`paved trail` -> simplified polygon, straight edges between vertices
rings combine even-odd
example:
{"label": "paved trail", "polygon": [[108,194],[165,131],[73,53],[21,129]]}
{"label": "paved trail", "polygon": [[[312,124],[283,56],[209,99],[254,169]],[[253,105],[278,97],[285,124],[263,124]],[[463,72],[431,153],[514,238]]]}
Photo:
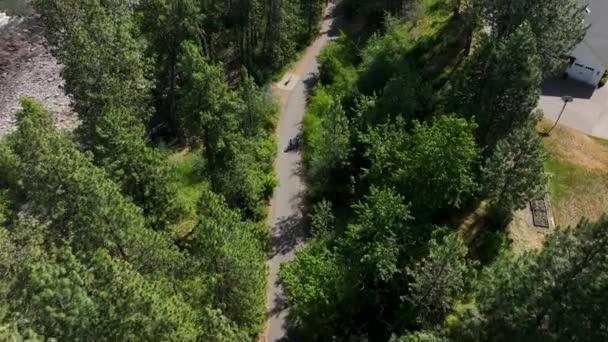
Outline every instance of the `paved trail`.
{"label": "paved trail", "polygon": [[269,278],[268,307],[268,320],[264,340],[269,342],[282,341],[291,341],[295,338],[289,334],[286,319],[288,311],[282,287],[277,281],[277,274],[281,264],[293,259],[295,249],[305,239],[305,231],[303,225],[302,204],[302,197],[304,185],[300,175],[300,171],[302,156],[300,151],[284,152],[289,140],[300,134],[308,94],[313,85],[318,73],[318,65],[316,58],[324,46],[330,41],[339,37],[339,27],[340,20],[334,14],[335,5],[332,0],[327,10],[327,14],[322,25],[322,33],[319,37],[306,51],[302,58],[282,80],[274,86],[274,93],[281,101],[281,111],[278,129],[279,150],[275,167],[280,181],[279,185],[275,191],[272,202],[270,218],[272,226],[272,251],[269,263],[270,274]]}

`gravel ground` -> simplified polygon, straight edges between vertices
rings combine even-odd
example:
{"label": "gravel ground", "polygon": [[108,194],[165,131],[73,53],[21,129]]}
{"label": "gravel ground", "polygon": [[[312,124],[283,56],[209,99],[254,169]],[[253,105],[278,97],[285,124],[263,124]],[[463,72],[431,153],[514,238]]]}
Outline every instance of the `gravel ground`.
{"label": "gravel ground", "polygon": [[51,54],[44,38],[43,29],[37,16],[31,16],[15,21],[0,29],[0,136],[15,130],[15,114],[20,108],[19,101],[20,97],[30,97],[39,101],[56,114],[56,122],[58,127],[64,129],[74,129],[78,124],[77,117],[70,107],[70,100],[63,90],[62,68]]}

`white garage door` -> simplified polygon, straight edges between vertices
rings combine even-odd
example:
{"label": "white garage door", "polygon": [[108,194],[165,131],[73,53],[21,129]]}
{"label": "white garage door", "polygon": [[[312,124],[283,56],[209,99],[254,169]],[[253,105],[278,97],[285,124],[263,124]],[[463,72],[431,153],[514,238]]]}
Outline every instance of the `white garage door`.
{"label": "white garage door", "polygon": [[594,73],[595,69],[575,62],[571,67],[569,71],[569,76],[577,80],[587,83],[591,83]]}

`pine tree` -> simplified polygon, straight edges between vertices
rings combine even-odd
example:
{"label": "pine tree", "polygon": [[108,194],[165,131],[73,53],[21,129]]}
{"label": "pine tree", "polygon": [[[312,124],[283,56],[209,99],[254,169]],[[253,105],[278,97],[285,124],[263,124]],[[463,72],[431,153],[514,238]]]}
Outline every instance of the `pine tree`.
{"label": "pine tree", "polygon": [[130,197],[136,205],[142,208],[147,222],[156,229],[164,229],[176,220],[180,210],[174,207],[173,202],[176,196],[175,176],[164,155],[156,149],[147,144],[144,126],[129,111],[118,109],[113,109],[106,112],[99,120],[96,130],[98,137],[98,144],[92,147],[96,164],[103,166],[108,173],[110,178],[120,186],[124,194]]}
{"label": "pine tree", "polygon": [[98,121],[107,110],[113,108],[123,108],[143,122],[149,120],[149,94],[152,85],[146,75],[149,70],[149,63],[144,57],[144,46],[142,41],[137,38],[137,29],[131,16],[130,1],[124,0],[110,1],[94,0],[85,2],[77,0],[60,0],[56,1],[38,0],[36,4],[38,11],[42,14],[47,27],[47,35],[53,46],[53,52],[64,66],[63,75],[65,82],[65,90],[72,96],[74,109],[78,113],[81,123],[79,128],[81,141],[88,147],[98,144],[96,129]]}
{"label": "pine tree", "polygon": [[21,281],[17,283],[18,288],[13,289],[17,293],[22,292],[20,300],[16,303],[15,311],[23,312],[24,317],[35,331],[43,335],[63,340],[80,340],[95,339],[100,318],[97,303],[89,296],[90,276],[86,267],[79,262],[69,249],[62,249],[52,253],[50,258],[41,260],[25,266]]}
{"label": "pine tree", "polygon": [[541,64],[545,77],[560,71],[567,61],[562,56],[572,50],[584,37],[586,29],[584,20],[584,6],[581,2],[574,0],[554,0],[538,1],[516,0],[484,0],[484,14],[492,28],[492,35],[499,39],[506,37],[517,31],[525,22],[529,23],[539,53],[541,57]]}
{"label": "pine tree", "polygon": [[533,34],[528,24],[522,26],[509,36],[502,39],[484,38],[480,47],[476,49],[473,55],[461,72],[455,79],[450,97],[451,109],[466,117],[475,117],[479,126],[477,132],[478,141],[484,146],[488,146],[487,153],[491,152],[496,142],[509,134],[512,129],[527,122],[538,101],[542,76]]}
{"label": "pine tree", "polygon": [[187,141],[197,142],[200,138],[209,169],[214,170],[220,162],[220,156],[230,133],[235,132],[237,128],[236,112],[238,107],[234,93],[230,92],[221,67],[208,61],[197,46],[191,42],[187,41],[182,44],[177,67],[181,80],[177,93],[178,99],[180,124]]}
{"label": "pine tree", "polygon": [[306,39],[308,40],[316,36],[320,21],[322,17],[324,1],[322,0],[299,0],[302,14],[301,13],[301,17],[304,18],[304,21],[306,29]]}
{"label": "pine tree", "polygon": [[40,0],[37,4],[47,23],[49,40],[55,45],[54,52],[65,66],[63,75],[66,83],[66,89],[73,97],[75,109],[81,121],[79,137],[85,147],[94,153],[96,164],[106,168],[113,180],[120,184],[124,193],[132,198],[137,205],[141,206],[150,222],[159,229],[168,224],[173,214],[170,203],[174,194],[169,184],[171,180],[167,167],[161,159],[161,155],[149,147],[145,127],[149,118],[149,95],[151,84],[147,79],[150,70],[148,61],[144,57],[144,46],[137,36],[137,30],[133,22],[129,1],[104,2],[97,0],[84,3],[70,0],[50,1]]}
{"label": "pine tree", "polygon": [[82,153],[66,135],[55,129],[52,115],[35,102],[25,100],[21,102],[24,109],[18,115],[18,130],[15,135],[14,150],[19,159],[17,164],[20,171],[23,190],[31,204],[33,213],[43,221],[50,221],[49,229],[51,233],[45,238],[50,245],[70,245],[76,251],[90,256],[97,248],[106,247],[112,255],[134,264],[135,269],[150,272],[174,272],[183,264],[183,256],[173,245],[166,235],[155,232],[145,227],[141,210],[121,194],[119,187],[108,178],[105,171],[93,165],[90,155]]}
{"label": "pine tree", "polygon": [[547,238],[542,249],[516,257],[505,255],[483,273],[475,292],[476,308],[467,313],[461,315],[458,325],[454,327],[454,336],[460,340],[504,341],[523,340],[565,340],[582,339],[592,341],[598,341],[608,339],[607,312],[608,298],[605,294],[608,287],[608,218],[602,217],[598,222],[583,220],[574,229],[559,229]]}
{"label": "pine tree", "polygon": [[258,87],[253,78],[248,73],[246,69],[241,70],[242,79],[238,89],[238,97],[242,102],[239,111],[240,130],[248,137],[254,137],[263,136],[273,130],[274,124],[276,117],[277,109],[272,99],[269,94]]}
{"label": "pine tree", "polygon": [[210,290],[211,302],[216,307],[221,308],[224,315],[233,321],[243,330],[253,336],[258,332],[264,318],[265,291],[266,285],[265,257],[261,243],[252,234],[254,227],[250,222],[243,222],[238,214],[228,208],[222,198],[208,190],[204,190],[200,199],[199,210],[199,224],[188,236],[183,243],[185,248],[199,260],[198,268],[205,273],[210,274],[213,281]]}
{"label": "pine tree", "polygon": [[286,63],[294,56],[296,49],[296,34],[299,27],[299,21],[296,15],[297,7],[297,3],[292,1],[284,0],[266,0],[264,10],[266,14],[266,22],[263,37],[261,58],[268,60],[271,67],[277,69]]}
{"label": "pine tree", "polygon": [[92,261],[94,279],[93,277],[91,295],[98,303],[98,309],[102,321],[97,336],[103,336],[109,340],[151,340],[155,339],[166,340],[193,341],[197,339],[200,334],[197,322],[197,315],[173,289],[169,283],[158,282],[153,283],[131,268],[130,265],[119,259],[114,258],[106,251],[102,249],[94,254]]}
{"label": "pine tree", "polygon": [[181,109],[177,99],[178,81],[179,77],[178,66],[181,44],[187,40],[191,40],[198,48],[209,47],[210,41],[201,26],[203,15],[201,11],[199,2],[191,0],[142,0],[137,5],[137,11],[140,15],[140,25],[149,43],[147,55],[153,59],[155,66],[156,85],[154,90],[155,104],[158,112],[169,125],[173,134],[181,143],[185,142],[185,138],[181,119],[178,113]]}
{"label": "pine tree", "polygon": [[526,201],[540,197],[545,190],[547,178],[544,169],[545,154],[541,140],[535,129],[536,120],[533,120],[521,127],[515,129],[505,138],[498,142],[492,155],[486,160],[485,165],[482,169],[483,179],[483,190],[493,209],[498,216],[509,217],[514,210],[522,209],[526,206]]}

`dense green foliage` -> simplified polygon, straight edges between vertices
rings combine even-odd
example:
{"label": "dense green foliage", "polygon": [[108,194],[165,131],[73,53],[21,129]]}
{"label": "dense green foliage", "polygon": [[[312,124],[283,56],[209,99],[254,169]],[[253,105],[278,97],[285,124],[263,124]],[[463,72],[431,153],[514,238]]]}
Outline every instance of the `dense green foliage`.
{"label": "dense green foliage", "polygon": [[519,29],[522,24],[526,23],[530,25],[542,62],[541,66],[546,76],[562,71],[565,62],[562,56],[571,50],[578,43],[583,39],[587,25],[584,21],[585,3],[579,1],[563,0],[530,1],[524,0],[482,0],[483,6],[483,16],[490,24],[493,36],[499,38],[506,37]]}
{"label": "dense green foliage", "polygon": [[469,62],[457,76],[452,89],[450,100],[453,110],[467,117],[475,116],[479,125],[477,137],[479,141],[491,151],[495,143],[506,136],[512,129],[526,123],[538,101],[542,77],[541,76],[540,63],[534,41],[528,26],[525,25],[504,40],[496,40],[490,37],[483,37],[480,45],[471,57]]}
{"label": "dense green foliage", "polygon": [[135,37],[137,33],[126,2],[121,1],[109,3],[95,1],[84,3],[77,1],[38,1],[39,9],[44,13],[49,32],[49,39],[55,46],[54,52],[65,66],[64,71],[67,92],[72,95],[75,109],[81,121],[78,134],[79,141],[94,154],[96,163],[106,168],[112,179],[122,186],[124,192],[145,210],[146,215],[154,226],[160,228],[168,223],[174,213],[170,203],[174,192],[169,183],[170,176],[162,155],[147,146],[145,124],[150,117],[149,104],[151,83],[147,74],[150,64],[144,56],[144,43]]}
{"label": "dense green foliage", "polygon": [[[167,126],[172,133],[181,140],[186,139],[182,123],[189,119],[180,115],[189,110],[186,104],[180,103],[179,90],[182,80],[179,65],[183,53],[190,53],[194,49],[205,56],[211,64],[222,63],[231,85],[238,81],[240,68],[245,67],[260,82],[269,79],[271,75],[293,59],[297,51],[303,47],[318,33],[323,7],[323,0],[299,0],[295,1],[277,0],[243,0],[231,1],[215,0],[207,1],[185,0],[146,0],[137,2],[132,10],[146,39],[149,43],[145,54],[152,62],[156,77],[156,87],[153,91],[158,121]],[[184,50],[183,44],[188,41],[193,45],[190,49]],[[211,67],[221,69],[220,65]]]}
{"label": "dense green foliage", "polygon": [[[36,103],[24,100],[17,132],[4,143],[18,172],[12,180],[16,194],[27,201],[28,209],[7,219],[2,228],[1,242],[4,254],[0,262],[3,273],[2,300],[9,307],[4,319],[17,320],[43,336],[65,339],[131,339],[194,340],[208,336],[223,342],[222,333],[239,340],[246,334],[255,335],[262,321],[259,313],[246,316],[223,317],[235,311],[240,313],[263,308],[259,302],[265,287],[262,243],[250,236],[254,229],[219,201],[212,213],[201,210],[200,227],[195,231],[208,237],[219,228],[245,235],[237,240],[224,233],[220,249],[199,249],[196,254],[180,247],[180,241],[174,241],[169,234],[146,226],[143,211],[125,196],[104,170],[94,165],[91,155],[80,151],[68,135],[54,129],[52,116]],[[212,279],[218,279],[216,268],[200,268],[211,260],[216,262],[222,259],[226,248],[238,251],[238,261],[248,265],[237,269],[237,265],[230,265],[230,274],[242,280],[249,279],[247,292],[225,284],[222,293],[230,289],[237,294],[213,300]],[[242,304],[242,308],[220,313],[215,310]],[[232,221],[215,221],[217,215],[232,215]],[[254,296],[255,302],[243,302],[246,295]]]}
{"label": "dense green foliage", "polygon": [[[16,131],[0,140],[0,340],[252,341],[259,338],[266,316],[268,229],[266,222],[268,201],[277,183],[272,166],[277,149],[274,133],[277,107],[265,84],[317,35],[326,2],[321,0],[36,0],[52,50],[64,67],[65,86],[81,124],[73,134],[55,129],[53,114],[32,100],[23,99]],[[343,33],[319,54],[320,78],[311,95],[304,122],[304,170],[312,212],[310,219],[311,241],[296,252],[296,258],[280,270],[294,325],[305,341],[367,341],[607,340],[608,217],[551,233],[541,250],[513,256],[503,238],[513,213],[545,192],[544,154],[535,112],[543,78],[559,70],[564,55],[581,39],[584,31],[577,0],[526,1],[522,0],[343,0],[342,5],[360,38]],[[457,230],[459,220],[477,208],[488,208],[477,230],[481,243]]]}
{"label": "dense green foliage", "polygon": [[493,153],[486,162],[482,170],[485,187],[485,194],[488,198],[493,210],[500,216],[507,216],[515,210],[523,209],[526,205],[526,199],[543,197],[547,181],[544,172],[543,162],[545,155],[540,137],[535,130],[535,120],[512,131],[508,136],[497,143]]}
{"label": "dense green foliage", "polygon": [[[293,320],[307,340],[434,341],[457,340],[552,340],[567,336],[571,338],[604,337],[606,315],[597,311],[603,300],[586,307],[575,303],[576,295],[591,301],[604,285],[602,241],[592,242],[589,231],[599,232],[606,222],[595,224],[583,222],[575,234],[563,230],[551,237],[542,251],[514,258],[507,249],[505,229],[514,211],[523,208],[528,200],[544,196],[546,177],[543,165],[545,156],[534,113],[543,78],[576,41],[574,34],[552,31],[548,24],[560,22],[576,1],[562,1],[568,9],[553,16],[542,4],[518,7],[507,1],[467,2],[438,0],[361,2],[352,0],[344,3],[354,16],[385,25],[361,46],[355,46],[345,35],[327,47],[320,56],[320,84],[314,90],[305,119],[305,161],[313,208],[311,227],[313,239],[280,274],[287,290]],[[460,218],[476,207],[486,208],[477,233],[477,242],[456,230]],[[566,251],[581,245],[580,261],[595,263],[582,271],[585,280],[574,275],[577,256]],[[559,294],[572,295],[568,310],[559,313]],[[503,11],[504,17],[491,16],[491,34],[483,26],[489,14]],[[505,20],[520,20],[505,30],[499,29]],[[575,324],[574,312],[581,313],[586,321]],[[593,284],[587,292],[573,284]],[[380,20],[374,12],[394,14]],[[568,277],[569,281],[563,288],[558,277]]]}
{"label": "dense green foliage", "polygon": [[475,341],[482,340],[507,341],[518,340],[605,340],[608,336],[606,304],[608,239],[606,235],[608,231],[608,219],[604,217],[594,223],[583,220],[574,228],[557,231],[546,240],[542,250],[518,256],[506,255],[484,271],[474,289],[473,294],[477,300],[463,307],[453,319],[452,325],[453,335],[459,339]]}
{"label": "dense green foliage", "polygon": [[107,1],[39,0],[34,2],[44,21],[52,51],[64,66],[65,91],[70,95],[81,126],[72,134],[55,129],[53,115],[31,100],[23,99],[17,131],[0,142],[0,339],[210,341],[241,341],[257,339],[265,319],[267,228],[265,224],[268,200],[277,184],[272,165],[277,148],[274,136],[277,106],[261,84],[291,60],[317,33],[324,5],[321,0],[283,1],[195,1],[183,0]]}
{"label": "dense green foliage", "polygon": [[393,186],[407,198],[411,198],[414,212],[416,216],[432,214],[442,209],[461,207],[477,189],[474,169],[479,153],[473,135],[474,125],[462,119],[448,116],[440,116],[430,122],[421,123],[414,121],[409,135],[401,119],[395,124],[386,124],[378,126],[362,137],[362,142],[368,146],[365,154],[372,166],[365,172],[365,176],[372,184],[384,184]]}

